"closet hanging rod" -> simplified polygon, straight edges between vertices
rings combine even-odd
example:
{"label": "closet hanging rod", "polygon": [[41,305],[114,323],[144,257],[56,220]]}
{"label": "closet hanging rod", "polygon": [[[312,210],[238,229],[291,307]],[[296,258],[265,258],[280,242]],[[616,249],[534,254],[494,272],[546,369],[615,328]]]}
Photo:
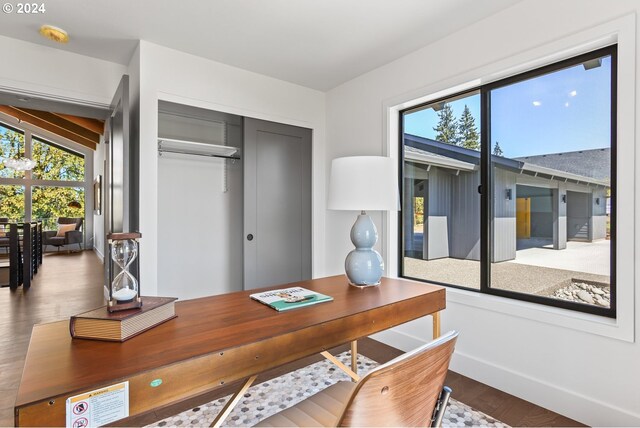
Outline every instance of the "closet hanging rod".
{"label": "closet hanging rod", "polygon": [[159,153],[170,153],[188,155],[198,156],[211,157],[235,160],[240,160],[240,158],[241,157],[220,155],[214,154],[194,153],[185,151],[181,151],[168,149],[159,149]]}
{"label": "closet hanging rod", "polygon": [[239,149],[232,146],[219,145],[182,140],[163,138],[158,138],[158,149],[159,153],[175,153],[180,154],[222,158],[235,160],[239,160],[241,158],[238,154]]}

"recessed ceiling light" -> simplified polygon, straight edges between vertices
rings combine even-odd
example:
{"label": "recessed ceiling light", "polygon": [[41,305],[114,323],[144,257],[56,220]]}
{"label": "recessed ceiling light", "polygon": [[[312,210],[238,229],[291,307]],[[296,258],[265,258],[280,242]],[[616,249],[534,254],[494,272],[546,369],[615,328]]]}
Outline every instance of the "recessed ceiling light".
{"label": "recessed ceiling light", "polygon": [[569,96],[574,97],[577,95],[577,91],[575,90],[574,90],[570,92],[569,95]]}
{"label": "recessed ceiling light", "polygon": [[565,102],[564,106],[567,107],[569,107],[570,103],[569,102]]}
{"label": "recessed ceiling light", "polygon": [[539,101],[533,101],[533,103],[532,104],[537,107],[540,106],[541,106],[542,103]]}
{"label": "recessed ceiling light", "polygon": [[42,36],[55,42],[60,43],[68,43],[69,39],[68,33],[62,29],[54,26],[48,25],[42,25],[39,31]]}

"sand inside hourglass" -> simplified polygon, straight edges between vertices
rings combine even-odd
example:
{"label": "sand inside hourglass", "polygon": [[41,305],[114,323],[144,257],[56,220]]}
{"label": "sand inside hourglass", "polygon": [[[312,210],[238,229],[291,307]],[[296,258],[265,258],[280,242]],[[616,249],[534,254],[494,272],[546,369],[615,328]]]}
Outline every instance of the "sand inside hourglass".
{"label": "sand inside hourglass", "polygon": [[136,291],[133,290],[128,288],[123,288],[116,291],[112,294],[112,297],[119,301],[125,301],[133,299],[137,295]]}

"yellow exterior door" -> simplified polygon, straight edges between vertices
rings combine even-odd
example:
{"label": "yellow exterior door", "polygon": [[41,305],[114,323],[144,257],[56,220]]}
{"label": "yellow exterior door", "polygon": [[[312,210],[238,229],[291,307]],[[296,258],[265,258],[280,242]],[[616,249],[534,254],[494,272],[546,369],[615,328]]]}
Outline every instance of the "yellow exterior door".
{"label": "yellow exterior door", "polygon": [[531,212],[531,202],[530,198],[516,198],[516,216],[517,238],[520,239],[526,239],[530,238],[531,232],[530,228],[531,228],[530,222]]}

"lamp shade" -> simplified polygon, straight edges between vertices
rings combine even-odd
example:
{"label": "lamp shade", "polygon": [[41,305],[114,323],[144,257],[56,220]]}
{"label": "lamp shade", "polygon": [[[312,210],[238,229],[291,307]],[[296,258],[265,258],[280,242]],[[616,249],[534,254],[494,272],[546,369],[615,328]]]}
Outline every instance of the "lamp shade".
{"label": "lamp shade", "polygon": [[399,210],[398,189],[398,178],[396,161],[392,158],[376,156],[355,156],[351,157],[336,158],[332,162],[328,196],[328,208],[334,210],[349,210],[366,211],[381,210]]}

